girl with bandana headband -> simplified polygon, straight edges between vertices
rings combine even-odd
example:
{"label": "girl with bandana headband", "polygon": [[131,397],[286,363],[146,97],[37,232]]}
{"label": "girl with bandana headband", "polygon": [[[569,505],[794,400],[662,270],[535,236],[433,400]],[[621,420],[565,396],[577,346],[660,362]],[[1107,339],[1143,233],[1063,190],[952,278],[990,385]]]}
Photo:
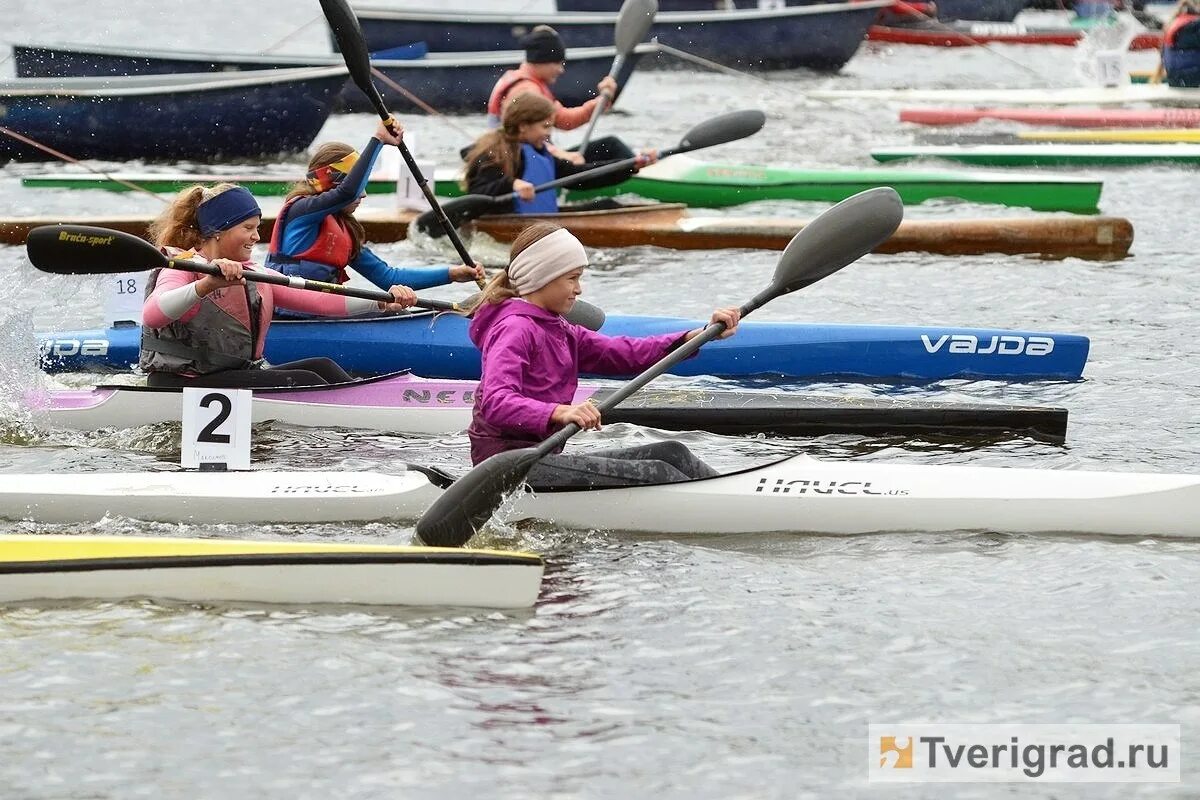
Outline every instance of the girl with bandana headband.
{"label": "girl with bandana headband", "polygon": [[[702,329],[645,337],[609,337],[570,323],[563,318],[582,291],[579,281],[588,262],[584,248],[570,232],[551,223],[534,223],[513,241],[508,269],[496,275],[480,297],[469,327],[469,336],[482,353],[482,377],[475,396],[472,422],[468,430],[473,464],[506,450],[533,446],[571,422],[585,429],[600,430],[602,420],[599,409],[591,403],[574,403],[580,372],[616,376],[640,373],[687,340],[699,334]],[[528,481],[534,488],[556,486],[613,486],[676,482],[718,474],[677,441],[665,441],[635,447],[598,450],[588,453],[555,453],[542,458],[529,474]],[[727,324],[722,338],[735,334],[740,311],[735,307],[714,310],[712,321]]]}
{"label": "girl with bandana headband", "polygon": [[412,290],[400,285],[389,288],[395,302],[383,303],[263,283],[248,283],[242,275],[248,271],[266,271],[252,263],[252,249],[259,240],[261,212],[250,191],[232,184],[219,184],[210,188],[198,185],[186,188],[151,226],[150,236],[168,255],[215,264],[221,271],[220,278],[171,268],[151,272],[144,307],[139,366],[149,374],[148,384],[153,387],[179,387],[183,386],[245,388],[321,385],[351,380],[350,376],[329,358],[312,358],[271,367],[261,359],[273,311],[278,307],[309,314],[341,317],[385,310],[400,311],[417,300]]}
{"label": "girl with bandana headband", "polygon": [[376,132],[361,154],[341,142],[326,143],[319,148],[310,161],[306,180],[296,185],[286,197],[272,233],[266,265],[288,275],[327,282],[344,283],[350,280],[347,271],[351,267],[383,290],[396,284],[421,289],[456,282],[472,281],[483,276],[482,266],[403,268],[391,267],[364,245],[365,234],[361,224],[353,215],[363,198],[371,171],[384,144],[398,145],[401,139],[380,122]]}

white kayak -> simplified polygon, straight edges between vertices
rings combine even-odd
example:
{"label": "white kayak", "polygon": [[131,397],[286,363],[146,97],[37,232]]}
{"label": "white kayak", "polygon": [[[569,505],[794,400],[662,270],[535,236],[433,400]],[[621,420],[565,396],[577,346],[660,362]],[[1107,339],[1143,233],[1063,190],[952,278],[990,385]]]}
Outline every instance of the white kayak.
{"label": "white kayak", "polygon": [[420,471],[385,474],[373,472],[268,471],[204,472],[69,473],[59,474],[5,474],[0,489],[0,518],[51,523],[79,523],[114,516],[153,521],[193,523],[263,523],[413,520],[441,493]]}
{"label": "white kayak", "polygon": [[510,608],[531,607],[537,596],[545,563],[539,556],[519,552],[343,543],[292,542],[98,536],[0,536],[0,604],[42,600],[155,598],[193,602],[246,602],[280,604],[344,604]]}
{"label": "white kayak", "polygon": [[996,105],[1044,106],[1051,105],[1122,105],[1134,103],[1146,103],[1154,105],[1200,106],[1200,89],[1172,87],[1165,84],[1132,84],[1118,87],[1078,87],[1039,89],[850,89],[806,90],[800,94],[816,100],[870,100],[884,102],[930,102],[989,106]]}
{"label": "white kayak", "polygon": [[[506,504],[502,517],[510,521],[535,517],[568,528],[683,534],[785,532],[841,535],[896,531],[984,531],[1026,533],[1070,532],[1124,536],[1200,536],[1200,477],[1192,475],[822,461],[802,455],[709,479],[657,486],[539,491],[523,494]],[[174,521],[209,522],[235,521],[304,522],[330,519],[413,521],[449,481],[436,472],[413,469],[401,474],[261,472],[7,475],[0,493],[0,517],[51,522],[97,518],[105,514]]]}

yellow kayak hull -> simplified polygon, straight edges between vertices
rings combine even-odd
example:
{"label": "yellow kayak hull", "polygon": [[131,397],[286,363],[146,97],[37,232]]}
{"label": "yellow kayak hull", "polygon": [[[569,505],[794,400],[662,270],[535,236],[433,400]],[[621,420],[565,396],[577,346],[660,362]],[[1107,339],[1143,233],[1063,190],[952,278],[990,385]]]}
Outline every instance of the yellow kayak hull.
{"label": "yellow kayak hull", "polygon": [[1200,143],[1200,128],[1162,129],[1139,129],[1098,129],[1062,131],[1039,130],[1035,131],[1021,131],[1017,134],[1021,139],[1028,140],[1050,142],[1109,143]]}
{"label": "yellow kayak hull", "polygon": [[0,536],[0,603],[16,603],[37,600],[155,598],[205,603],[231,602],[516,608],[531,606],[536,599],[545,563],[538,555],[516,552],[368,544],[141,537],[32,535],[28,536]]}

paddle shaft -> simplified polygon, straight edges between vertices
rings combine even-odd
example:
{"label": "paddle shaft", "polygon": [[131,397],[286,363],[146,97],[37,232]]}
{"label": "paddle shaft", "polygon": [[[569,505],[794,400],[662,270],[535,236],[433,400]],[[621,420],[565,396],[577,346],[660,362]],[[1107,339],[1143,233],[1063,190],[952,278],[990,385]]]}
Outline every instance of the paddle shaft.
{"label": "paddle shaft", "polygon": [[[385,125],[394,132],[397,126],[396,120],[387,109],[379,92],[371,79],[371,68],[369,54],[360,25],[345,0],[321,0],[322,9],[339,44],[345,63],[353,81],[366,96]],[[406,145],[401,139],[398,148],[405,163],[464,264],[472,267],[475,263],[438,202],[426,179]],[[486,287],[486,280],[477,277],[476,282],[480,288]]]}
{"label": "paddle shaft", "polygon": [[[607,92],[602,92],[592,113],[578,148],[579,153],[584,155],[594,130],[599,118],[607,107],[610,96]],[[624,53],[618,53],[615,57],[608,75],[615,80],[622,66],[625,59]]]}
{"label": "paddle shaft", "polygon": [[[617,51],[608,74],[615,82],[629,54],[646,35],[649,31],[657,11],[657,0],[624,0],[614,30],[614,41]],[[612,99],[607,93],[602,92],[592,113],[578,149],[581,154],[585,152],[599,117]]]}
{"label": "paddle shaft", "polygon": [[[292,288],[379,301],[387,303],[396,301],[390,293],[377,290],[362,289],[278,274],[259,272],[247,270],[243,272],[243,279],[254,282],[288,286]],[[223,274],[218,266],[194,261],[169,259],[163,267],[221,277]],[[443,311],[458,311],[460,307],[456,303],[443,301],[418,299],[414,305],[421,308]]]}
{"label": "paddle shaft", "polygon": [[[697,351],[700,347],[719,336],[727,328],[724,322],[712,322],[697,335],[681,345],[596,405],[601,414],[611,410],[656,378],[662,375]],[[576,423],[570,423],[536,447],[539,458],[560,448],[581,429]],[[740,316],[744,317],[779,295],[779,292],[773,284],[740,307]]]}
{"label": "paddle shaft", "polygon": [[[617,172],[623,171],[636,164],[638,158],[636,156],[571,175],[562,177],[534,187],[534,192],[539,193],[543,191],[560,188],[571,184]],[[663,151],[659,155],[660,159],[674,155],[688,152],[699,148],[680,146]],[[514,191],[508,195],[504,195],[494,198],[497,204],[510,202],[519,198],[519,194]]]}

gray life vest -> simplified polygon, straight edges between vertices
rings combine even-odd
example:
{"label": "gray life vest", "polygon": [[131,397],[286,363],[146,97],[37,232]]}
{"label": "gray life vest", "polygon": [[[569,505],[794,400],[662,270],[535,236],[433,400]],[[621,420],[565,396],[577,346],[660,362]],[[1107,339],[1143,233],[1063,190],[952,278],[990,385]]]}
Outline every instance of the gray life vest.
{"label": "gray life vest", "polygon": [[[186,323],[175,321],[160,329],[142,325],[139,366],[142,371],[202,375],[230,369],[249,369],[261,366],[254,359],[260,319],[262,300],[255,285],[248,282],[244,287],[251,325],[249,330],[208,297],[202,298],[197,314]],[[150,274],[145,290],[146,298],[154,291],[160,271],[156,269]]]}

